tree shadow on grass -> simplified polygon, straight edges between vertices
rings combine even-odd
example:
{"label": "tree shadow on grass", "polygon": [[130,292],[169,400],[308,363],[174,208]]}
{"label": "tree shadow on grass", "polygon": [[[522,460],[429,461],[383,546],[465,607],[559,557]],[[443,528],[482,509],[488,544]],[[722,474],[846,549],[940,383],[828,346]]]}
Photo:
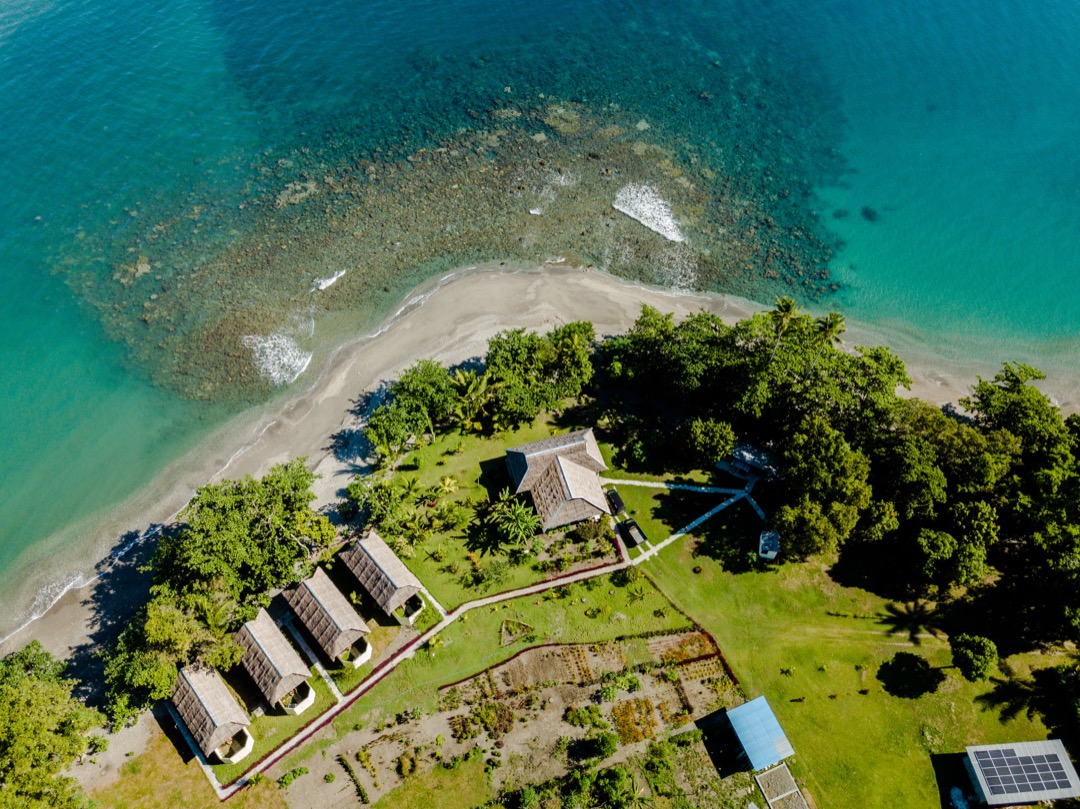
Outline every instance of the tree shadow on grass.
{"label": "tree shadow on grass", "polygon": [[512,489],[513,484],[507,466],[505,456],[500,456],[480,461],[480,475],[478,479],[479,484],[484,488],[490,501],[495,503],[504,489]]}
{"label": "tree shadow on grass", "polygon": [[908,699],[914,699],[936,691],[946,678],[944,672],[931,666],[925,659],[913,653],[900,651],[893,658],[880,666],[876,677],[883,685],[884,690],[892,696]]}
{"label": "tree shadow on grass", "polygon": [[[738,501],[695,528],[692,533],[700,540],[694,551],[694,556],[704,556],[719,562],[724,569],[733,573],[746,572],[765,564],[757,558],[758,539],[764,524],[750,506],[743,501]],[[693,495],[706,505],[693,516],[698,517],[717,503],[702,499],[702,495]]]}
{"label": "tree shadow on grass", "polygon": [[842,547],[838,560],[828,571],[830,578],[842,586],[861,588],[888,599],[902,601],[910,599],[915,593],[910,583],[917,579],[909,570],[909,561],[894,547],[887,542],[876,543],[849,541]]}
{"label": "tree shadow on grass", "polygon": [[964,598],[951,604],[948,629],[986,636],[995,642],[1002,657],[1035,649],[1045,642],[1054,642],[1071,634],[1064,624],[1063,611],[1060,607],[1061,592],[1049,586],[1038,565],[1032,565],[1021,549],[1009,547],[1004,549],[994,548],[1000,555],[994,565],[1005,573],[994,584],[971,589]]}
{"label": "tree shadow on grass", "polygon": [[912,644],[919,645],[923,635],[928,634],[935,638],[941,637],[940,624],[942,616],[936,604],[920,599],[903,604],[888,604],[884,609],[880,620],[890,628],[886,632],[891,636],[905,633]]}
{"label": "tree shadow on grass", "polygon": [[1080,715],[1077,708],[1080,703],[1080,667],[1069,664],[1035,670],[1030,679],[1008,678],[992,678],[993,688],[988,692],[975,698],[975,703],[986,709],[994,709],[1000,711],[1000,720],[1004,723],[1024,714],[1029,720],[1039,716],[1050,731],[1051,737],[1062,739],[1068,747],[1080,746]]}

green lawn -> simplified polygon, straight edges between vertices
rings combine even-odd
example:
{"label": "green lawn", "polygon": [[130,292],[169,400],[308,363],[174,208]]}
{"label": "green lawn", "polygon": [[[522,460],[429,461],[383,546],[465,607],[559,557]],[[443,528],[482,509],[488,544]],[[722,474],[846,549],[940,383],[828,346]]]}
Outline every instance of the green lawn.
{"label": "green lawn", "polygon": [[[940,805],[931,755],[962,752],[965,745],[1047,738],[1044,726],[1023,716],[1003,724],[996,712],[978,708],[974,698],[990,690],[988,684],[968,684],[951,665],[948,641],[927,635],[915,646],[906,634],[888,635],[889,626],[876,619],[888,602],[867,592],[838,585],[829,578],[820,564],[787,565],[732,574],[711,558],[691,555],[688,541],[675,542],[645,567],[670,597],[713,634],[749,696],[766,695],[796,751],[791,770],[806,784],[819,806],[843,808],[896,807],[919,809]],[[900,650],[921,654],[945,676],[936,692],[910,700],[889,695],[876,677],[879,666]],[[709,544],[725,546],[751,542],[737,522],[710,524],[701,527]],[[1025,669],[1030,660],[1010,659],[1013,668]],[[704,567],[700,575],[688,573],[695,564]]]}
{"label": "green lawn", "polygon": [[[415,476],[423,488],[438,485],[443,478],[454,477],[458,488],[452,496],[455,500],[479,502],[493,498],[511,483],[505,464],[505,450],[510,447],[548,437],[557,431],[548,419],[540,418],[534,424],[491,437],[453,434],[440,437],[431,444],[412,452],[397,473],[401,476]],[[413,556],[403,560],[446,610],[450,611],[461,604],[497,592],[516,589],[544,580],[547,575],[533,569],[530,561],[507,567],[502,578],[480,587],[467,586],[460,580],[473,563],[468,552],[475,551],[481,565],[491,566],[506,558],[501,552],[476,545],[475,537],[453,532],[435,534],[416,546]]]}
{"label": "green lawn", "polygon": [[409,777],[403,784],[382,797],[375,805],[375,809],[430,809],[433,805],[443,809],[470,809],[484,804],[492,797],[483,759],[477,758],[460,763],[453,771],[439,765]]}
{"label": "green lawn", "polygon": [[[625,485],[616,487],[626,506],[626,515],[636,521],[651,544],[658,544],[728,498],[730,495],[671,490]],[[745,503],[737,502],[728,508],[734,511],[753,511]],[[728,509],[720,514],[729,514]]]}
{"label": "green lawn", "polygon": [[253,717],[249,730],[254,738],[254,747],[247,757],[235,764],[218,764],[211,767],[221,785],[226,785],[236,780],[253,765],[297,733],[300,729],[316,719],[335,703],[329,688],[318,673],[313,671],[309,681],[316,695],[315,703],[300,715],[295,716],[273,712],[257,717]]}

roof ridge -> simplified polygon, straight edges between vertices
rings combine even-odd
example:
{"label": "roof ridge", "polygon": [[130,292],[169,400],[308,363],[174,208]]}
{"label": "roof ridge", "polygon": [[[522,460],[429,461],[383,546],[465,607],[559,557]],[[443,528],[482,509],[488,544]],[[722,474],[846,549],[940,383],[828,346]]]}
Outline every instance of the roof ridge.
{"label": "roof ridge", "polygon": [[[312,588],[309,583],[312,580],[309,578],[303,582],[309,593],[318,605],[320,609],[339,632],[347,631],[341,625],[322,599]],[[323,573],[329,583],[333,586],[332,582],[329,582],[329,577]],[[316,569],[321,571],[321,567]]]}
{"label": "roof ridge", "polygon": [[[248,632],[254,642],[259,648],[268,662],[281,679],[285,676],[283,672],[271,653],[264,645],[252,629],[248,627]],[[261,612],[251,623],[255,623],[262,616]],[[268,613],[266,618],[270,620],[272,625],[276,627]]]}
{"label": "roof ridge", "polygon": [[214,724],[215,729],[222,726],[224,723],[219,723],[214,711],[210,708],[204,700],[199,690],[192,681],[188,675],[189,666],[186,666],[179,672],[184,679],[195,698]]}

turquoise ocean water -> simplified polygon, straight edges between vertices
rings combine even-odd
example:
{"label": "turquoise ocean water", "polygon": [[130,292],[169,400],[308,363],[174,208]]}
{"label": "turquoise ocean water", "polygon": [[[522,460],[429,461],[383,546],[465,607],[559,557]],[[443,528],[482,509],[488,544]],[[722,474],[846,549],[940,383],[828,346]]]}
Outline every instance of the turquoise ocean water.
{"label": "turquoise ocean water", "polygon": [[[50,577],[39,568],[83,540],[75,520],[123,501],[231,415],[289,390],[268,385],[237,398],[206,393],[178,356],[218,320],[300,282],[276,269],[219,279],[224,296],[205,295],[224,254],[247,262],[269,221],[251,200],[321,180],[325,169],[392,157],[399,144],[430,145],[470,129],[482,112],[514,92],[652,121],[650,132],[691,165],[711,161],[734,176],[723,193],[751,197],[777,220],[816,233],[822,246],[807,262],[827,262],[836,292],[795,286],[805,299],[962,359],[1041,358],[1066,371],[1080,341],[1080,93],[1080,6],[1061,0],[885,0],[659,3],[588,0],[508,4],[485,0],[262,0],[11,0],[0,7],[0,461],[0,580],[62,583],[78,574],[77,552]],[[409,285],[460,258],[503,257],[474,244],[466,252],[443,251],[379,277],[377,303],[358,308],[367,327],[385,314]],[[765,299],[787,287],[764,271],[757,278],[708,276],[708,287]],[[0,621],[0,635],[48,600],[26,597]],[[176,290],[199,271],[201,290],[174,304]],[[163,325],[149,315],[158,299],[174,307]],[[297,217],[273,232],[318,227]],[[596,259],[602,246],[583,244],[579,255]],[[304,279],[330,274],[314,265]]]}

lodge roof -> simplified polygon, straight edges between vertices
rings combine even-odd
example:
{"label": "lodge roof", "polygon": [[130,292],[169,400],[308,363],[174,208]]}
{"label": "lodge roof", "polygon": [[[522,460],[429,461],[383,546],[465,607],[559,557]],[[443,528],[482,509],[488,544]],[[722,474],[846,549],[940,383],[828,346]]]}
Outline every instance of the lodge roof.
{"label": "lodge roof", "polygon": [[178,713],[203,753],[207,756],[250,724],[250,720],[215,669],[198,666],[188,666],[180,670],[173,688],[172,701]]}
{"label": "lodge roof", "polygon": [[328,657],[334,660],[370,631],[367,625],[321,568],[316,568],[315,573],[286,592],[285,596],[296,616],[311,634]]}
{"label": "lodge roof", "polygon": [[386,542],[372,529],[367,535],[341,554],[341,558],[353,573],[361,585],[388,615],[422,590],[421,582],[396,555]]}
{"label": "lodge roof", "polygon": [[235,634],[235,639],[245,650],[240,662],[271,705],[276,704],[310,677],[310,670],[264,608],[260,609],[255,619],[244,624]]}

